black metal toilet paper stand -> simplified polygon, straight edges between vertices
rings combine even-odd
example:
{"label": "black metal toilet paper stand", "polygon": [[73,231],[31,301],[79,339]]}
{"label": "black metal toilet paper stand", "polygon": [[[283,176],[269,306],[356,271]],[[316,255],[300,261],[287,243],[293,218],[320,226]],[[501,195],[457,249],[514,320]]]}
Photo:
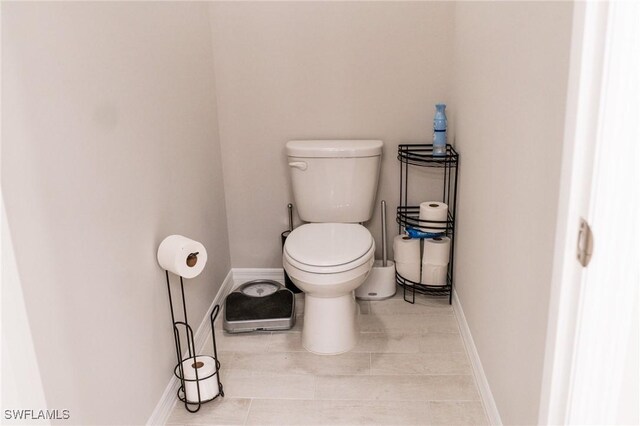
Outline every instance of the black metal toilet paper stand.
{"label": "black metal toilet paper stand", "polygon": [[[180,381],[180,386],[177,392],[178,399],[183,402],[187,411],[194,413],[200,409],[202,404],[213,400],[220,396],[224,397],[223,385],[220,380],[220,363],[218,359],[214,326],[214,322],[218,315],[220,310],[220,306],[215,304],[210,316],[210,321],[212,337],[213,353],[213,358],[215,362],[215,367],[213,372],[200,378],[198,370],[204,363],[198,362],[198,358],[204,359],[211,357],[204,355],[196,355],[194,336],[193,328],[188,324],[183,280],[183,276],[179,276],[180,280],[181,297],[183,316],[184,321],[176,321],[170,283],[169,272],[165,270],[172,319],[177,363],[174,369],[174,373]],[[200,386],[203,381],[209,379],[215,374],[218,388],[218,393],[210,399],[202,400]],[[193,366],[195,373],[195,378],[186,378],[183,366],[183,362],[193,359]],[[197,391],[197,401],[187,399],[186,389],[186,385],[195,383]],[[182,344],[183,336],[187,347],[187,354],[183,353]],[[182,328],[184,336],[179,332]],[[191,406],[197,407],[191,410]],[[184,359],[182,354],[187,355]]]}

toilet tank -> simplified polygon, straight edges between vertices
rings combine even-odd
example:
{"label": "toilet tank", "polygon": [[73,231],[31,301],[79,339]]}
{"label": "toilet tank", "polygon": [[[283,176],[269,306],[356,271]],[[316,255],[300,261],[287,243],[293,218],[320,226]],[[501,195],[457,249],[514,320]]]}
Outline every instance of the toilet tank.
{"label": "toilet tank", "polygon": [[364,222],[372,217],[377,189],[382,150],[382,141],[376,140],[294,140],[285,144],[295,204],[299,217],[306,222],[326,222],[349,223]]}

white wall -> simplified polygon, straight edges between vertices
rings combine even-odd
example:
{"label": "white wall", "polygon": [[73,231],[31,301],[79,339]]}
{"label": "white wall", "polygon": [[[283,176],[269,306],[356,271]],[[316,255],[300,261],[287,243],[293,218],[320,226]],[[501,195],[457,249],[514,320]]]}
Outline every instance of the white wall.
{"label": "white wall", "polygon": [[[145,422],[167,383],[174,360],[164,276],[155,262],[156,246],[166,234],[181,233],[199,239],[210,249],[210,262],[204,274],[186,284],[192,318],[201,318],[232,263],[236,267],[280,267],[279,233],[286,227],[286,205],[291,200],[283,147],[292,138],[381,138],[385,144],[379,199],[387,199],[390,236],[397,229],[393,220],[398,197],[397,143],[429,142],[435,102],[449,103],[451,134],[461,155],[457,257],[457,289],[504,423],[535,423],[539,399],[557,198],[572,5],[568,3],[457,3],[432,2],[360,3],[104,3],[2,4],[2,188],[22,292],[49,408],[70,409],[76,423],[131,424]],[[380,244],[377,209],[370,226]]]}
{"label": "white wall", "polygon": [[[452,56],[453,4],[429,2],[422,3],[296,2],[222,2],[211,5],[218,103],[232,263],[234,267],[281,267],[280,233],[287,228],[286,204],[292,202],[284,146],[287,140],[310,138],[379,138],[385,142],[379,198],[388,201],[388,235],[397,232],[395,209],[398,202],[399,167],[396,157],[398,143],[427,143],[431,137],[434,103],[448,100]],[[375,208],[374,219],[367,225],[373,230],[380,257],[379,207]]]}
{"label": "white wall", "polygon": [[457,291],[504,424],[536,424],[540,396],[558,195],[572,16],[572,3],[547,2],[470,2],[455,4],[455,48],[452,113],[455,125],[456,146],[461,155],[456,265]]}
{"label": "white wall", "polygon": [[[170,233],[179,233],[201,240],[209,250],[209,262],[204,274],[186,283],[191,318],[200,321],[230,267],[220,151],[217,130],[211,40],[207,4],[194,3],[2,3],[2,188],[9,231],[13,240],[18,273],[48,407],[1,407],[70,410],[72,424],[140,424],[146,421],[167,384],[175,362],[166,285],[154,255],[159,242]],[[2,318],[3,331],[12,326],[11,318]]]}

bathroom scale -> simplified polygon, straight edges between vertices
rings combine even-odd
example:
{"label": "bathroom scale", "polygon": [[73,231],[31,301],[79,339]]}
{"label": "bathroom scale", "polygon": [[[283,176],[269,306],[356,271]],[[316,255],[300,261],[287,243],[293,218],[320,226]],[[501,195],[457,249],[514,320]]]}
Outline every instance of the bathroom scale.
{"label": "bathroom scale", "polygon": [[295,325],[295,298],[293,292],[278,282],[270,280],[254,280],[243,284],[226,297],[224,305],[223,328],[227,333],[239,333],[257,331],[289,330]]}

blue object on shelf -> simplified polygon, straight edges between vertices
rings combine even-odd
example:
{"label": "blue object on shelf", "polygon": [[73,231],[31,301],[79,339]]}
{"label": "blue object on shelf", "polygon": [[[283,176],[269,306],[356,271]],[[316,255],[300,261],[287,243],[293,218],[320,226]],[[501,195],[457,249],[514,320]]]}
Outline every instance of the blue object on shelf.
{"label": "blue object on shelf", "polygon": [[436,112],[434,118],[434,126],[433,149],[433,156],[446,156],[447,134],[447,120],[445,112],[446,104],[436,104]]}
{"label": "blue object on shelf", "polygon": [[414,228],[410,227],[405,227],[407,233],[410,238],[431,238],[440,237],[444,235],[445,234],[444,232],[436,233],[428,232],[424,232]]}

